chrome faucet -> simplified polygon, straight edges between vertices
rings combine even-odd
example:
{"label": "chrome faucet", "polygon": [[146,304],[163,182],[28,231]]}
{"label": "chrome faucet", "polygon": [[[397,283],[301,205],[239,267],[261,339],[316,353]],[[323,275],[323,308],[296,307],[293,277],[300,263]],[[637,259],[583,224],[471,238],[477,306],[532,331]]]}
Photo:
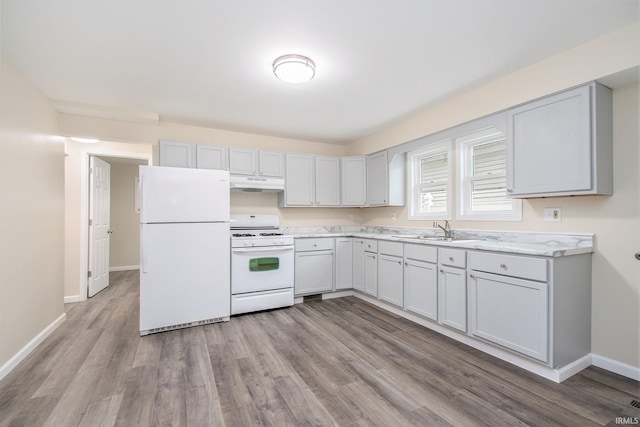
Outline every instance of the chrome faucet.
{"label": "chrome faucet", "polygon": [[445,220],[445,224],[444,227],[439,224],[437,220],[433,222],[433,227],[442,229],[444,232],[444,236],[447,240],[452,238],[452,232],[450,226],[449,220]]}

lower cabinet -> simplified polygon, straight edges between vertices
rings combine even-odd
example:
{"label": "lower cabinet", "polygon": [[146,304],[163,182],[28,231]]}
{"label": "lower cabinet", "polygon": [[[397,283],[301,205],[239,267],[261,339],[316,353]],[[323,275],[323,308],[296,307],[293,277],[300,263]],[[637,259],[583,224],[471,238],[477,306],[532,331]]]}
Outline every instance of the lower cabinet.
{"label": "lower cabinet", "polygon": [[378,281],[377,262],[377,253],[365,251],[364,254],[364,286],[363,291],[368,294],[377,297],[378,293],[378,286],[377,279]]}
{"label": "lower cabinet", "polygon": [[334,287],[334,238],[314,238],[312,239],[296,239],[295,268],[295,278],[294,287],[295,295],[306,295],[332,291]]}
{"label": "lower cabinet", "polygon": [[353,287],[353,242],[352,238],[335,238],[335,245],[336,252],[335,259],[335,290],[344,289],[349,289]]}
{"label": "lower cabinet", "polygon": [[470,273],[469,310],[469,328],[471,334],[544,362],[548,362],[548,344],[549,340],[548,329],[549,309],[547,284],[533,281],[474,271]]}
{"label": "lower cabinet", "polygon": [[410,311],[437,322],[438,304],[438,284],[437,265],[433,263],[404,258],[404,308],[408,311]]}
{"label": "lower cabinet", "polygon": [[438,290],[438,322],[442,324],[464,332],[467,332],[467,297],[466,272],[464,269],[441,266],[439,267]]}
{"label": "lower cabinet", "polygon": [[365,273],[365,258],[364,239],[354,238],[352,241],[352,279],[353,289],[361,291],[364,291]]}
{"label": "lower cabinet", "polygon": [[402,308],[403,305],[403,243],[383,241],[378,241],[378,298]]}

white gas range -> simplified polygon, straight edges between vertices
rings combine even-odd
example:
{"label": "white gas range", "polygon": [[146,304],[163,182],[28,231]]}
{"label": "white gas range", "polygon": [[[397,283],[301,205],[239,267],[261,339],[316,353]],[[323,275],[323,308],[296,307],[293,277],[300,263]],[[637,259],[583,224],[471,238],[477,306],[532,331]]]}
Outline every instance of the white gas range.
{"label": "white gas range", "polygon": [[294,299],[294,236],[283,235],[279,230],[279,217],[275,215],[231,215],[231,222],[231,315],[289,306],[293,305]]}

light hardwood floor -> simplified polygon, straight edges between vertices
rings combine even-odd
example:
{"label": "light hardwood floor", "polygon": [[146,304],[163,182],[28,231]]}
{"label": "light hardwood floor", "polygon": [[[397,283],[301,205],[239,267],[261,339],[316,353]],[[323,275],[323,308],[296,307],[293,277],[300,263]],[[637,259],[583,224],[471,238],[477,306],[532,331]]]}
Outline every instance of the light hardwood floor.
{"label": "light hardwood floor", "polygon": [[640,383],[593,367],[557,385],[377,308],[354,297],[304,303],[288,308],[234,317],[228,322],[138,337],[139,272],[112,272],[111,286],[87,302],[66,305],[68,320],[0,383],[0,426],[262,426],[340,425],[345,426],[475,426],[556,425],[579,426],[616,425],[616,417],[639,417],[640,411],[630,404],[640,399]]}

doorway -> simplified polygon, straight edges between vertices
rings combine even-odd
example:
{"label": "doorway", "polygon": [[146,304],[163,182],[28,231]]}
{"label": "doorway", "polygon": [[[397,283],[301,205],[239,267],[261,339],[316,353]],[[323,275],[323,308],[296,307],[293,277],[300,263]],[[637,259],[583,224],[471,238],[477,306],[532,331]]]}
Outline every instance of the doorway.
{"label": "doorway", "polygon": [[[83,301],[88,298],[89,274],[89,222],[90,214],[89,185],[89,167],[91,156],[98,157],[111,165],[111,180],[117,180],[121,172],[119,165],[129,164],[131,168],[151,164],[153,149],[151,145],[143,144],[108,142],[102,142],[95,144],[82,144],[69,141],[65,146],[65,292],[64,303]],[[139,232],[139,226],[136,218],[135,229],[124,230],[121,224],[110,224],[112,230],[110,243],[127,234],[137,236]],[[108,270],[120,269],[125,270],[137,268],[139,261],[139,255],[135,248],[130,248],[138,254],[136,260],[126,264],[117,257],[109,261]],[[135,183],[133,179],[126,178],[129,189],[129,195],[124,195],[125,202],[134,210],[134,200]],[[111,201],[118,200],[119,190],[114,190],[110,195]],[[123,251],[116,248],[116,252],[121,255]],[[110,254],[114,251],[110,248]]]}
{"label": "doorway", "polygon": [[148,160],[142,159],[92,155],[89,160],[90,164],[89,173],[88,272],[87,296],[91,297],[109,286],[109,272],[116,271],[134,270],[139,268],[139,214],[137,185],[139,166],[148,164]]}

